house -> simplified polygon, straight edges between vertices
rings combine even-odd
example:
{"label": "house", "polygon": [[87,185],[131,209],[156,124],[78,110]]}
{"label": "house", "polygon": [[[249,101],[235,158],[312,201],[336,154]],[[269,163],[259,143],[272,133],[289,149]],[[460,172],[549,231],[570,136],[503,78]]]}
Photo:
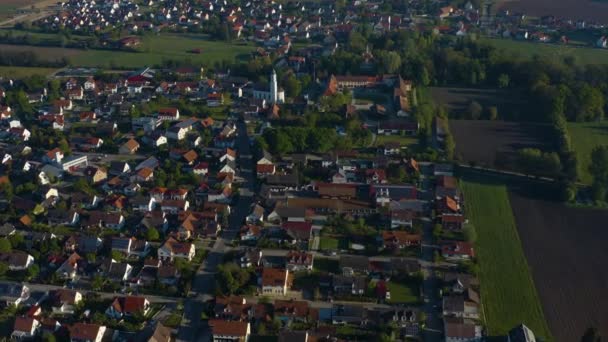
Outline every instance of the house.
{"label": "house", "polygon": [[472,244],[468,242],[458,241],[447,241],[442,243],[441,244],[441,253],[446,259],[454,261],[470,260],[475,256],[474,249]]}
{"label": "house", "polygon": [[228,160],[229,161],[235,161],[236,157],[236,151],[230,148],[226,148],[224,152],[222,154],[219,159],[220,162],[223,163]]}
{"label": "house", "polygon": [[75,323],[69,328],[70,342],[101,342],[106,332],[106,327],[101,325],[96,324],[82,323]]}
{"label": "house", "polygon": [[482,331],[482,327],[478,325],[473,321],[460,318],[446,317],[444,319],[444,334],[446,342],[478,342],[483,340]]}
{"label": "house", "polygon": [[122,145],[120,146],[119,151],[120,154],[135,154],[138,150],[140,146],[140,145],[137,141],[133,139],[130,139]]}
{"label": "house", "polygon": [[147,212],[151,211],[154,209],[157,202],[155,198],[151,197],[137,196],[131,200],[131,205],[134,211]]}
{"label": "house", "polygon": [[349,255],[341,255],[339,259],[339,266],[343,274],[347,275],[351,275],[355,273],[364,274],[369,273],[369,258],[365,256]]}
{"label": "house", "polygon": [[466,221],[464,215],[458,214],[443,214],[440,216],[441,224],[444,230],[455,231],[461,231],[463,228],[463,226]]}
{"label": "house", "polygon": [[159,109],[158,115],[158,119],[162,121],[174,121],[179,120],[180,114],[179,115],[179,110],[176,108],[161,108],[163,109]]}
{"label": "house", "polygon": [[383,231],[382,234],[383,247],[387,249],[401,249],[413,246],[420,246],[421,241],[422,237],[421,234],[415,234],[404,231]]}
{"label": "house", "polygon": [[300,322],[304,323],[309,321],[309,319],[315,320],[315,317],[310,317],[313,313],[307,301],[289,300],[280,300],[276,299],[274,303],[274,316],[286,325],[292,322]]}
{"label": "house", "polygon": [[291,287],[289,275],[289,270],[285,269],[268,268],[264,268],[262,272],[261,282],[262,292],[265,295],[283,295],[283,296],[287,294],[287,290]]}
{"label": "house", "polygon": [[157,322],[154,331],[152,335],[148,340],[148,342],[171,342],[173,341],[172,334],[172,329],[168,327],[166,327],[159,322]]}
{"label": "house", "polygon": [[83,300],[82,294],[78,291],[67,289],[58,289],[50,292],[49,295],[53,314],[73,314],[75,310],[77,305]]}
{"label": "house", "polygon": [[110,168],[109,173],[111,175],[115,175],[119,176],[131,172],[131,168],[127,162],[116,161],[112,161],[110,164]]}
{"label": "house", "polygon": [[135,296],[128,296],[124,297],[118,297],[114,299],[110,306],[106,311],[105,314],[111,318],[117,319],[121,319],[125,317],[131,316],[137,313],[144,315],[148,313],[150,309],[150,303],[145,297]]}
{"label": "house", "polygon": [[60,278],[73,280],[76,276],[77,272],[80,266],[78,265],[82,258],[78,254],[74,252],[67,258],[64,262],[56,271],[56,272]]}
{"label": "house", "polygon": [[536,342],[536,337],[532,330],[525,325],[521,324],[516,327],[510,330],[507,336],[507,342]]}
{"label": "house", "polygon": [[0,253],[0,261],[8,265],[8,269],[12,271],[22,271],[27,269],[34,264],[34,257],[24,252],[16,251],[11,251],[13,252]]}
{"label": "house", "polygon": [[444,296],[442,301],[443,305],[443,313],[444,317],[449,316],[471,319],[479,319],[480,315],[479,308],[479,297],[477,293],[470,288],[466,293],[467,294],[459,295],[455,294]]}
{"label": "house", "polygon": [[390,214],[391,225],[391,229],[403,228],[413,228],[413,220],[416,214],[411,210],[393,210]]}
{"label": "house", "polygon": [[244,342],[248,341],[251,331],[250,322],[228,321],[216,319],[212,319],[208,321],[210,327],[213,338],[213,342]]}
{"label": "house", "polygon": [[37,319],[30,317],[16,317],[13,327],[13,331],[10,337],[15,340],[29,340],[34,338],[37,334],[41,324]]}
{"label": "house", "polygon": [[322,183],[317,183],[317,190],[319,197],[323,198],[342,199],[352,199],[357,197],[357,185],[353,184],[344,184]]}
{"label": "house", "polygon": [[365,276],[356,276],[336,275],[332,275],[332,289],[335,294],[352,295],[363,295],[367,289],[367,280]]}
{"label": "house", "polygon": [[273,175],[276,171],[276,167],[272,161],[272,157],[271,156],[268,152],[264,151],[263,156],[263,157],[258,160],[256,164],[256,169],[257,175],[259,178],[263,178],[269,175]]}
{"label": "house", "polygon": [[161,209],[163,212],[167,212],[175,214],[182,211],[187,211],[189,207],[189,201],[187,200],[163,200],[161,203]]}
{"label": "house", "polygon": [[117,262],[112,259],[108,259],[106,263],[102,265],[102,269],[104,272],[105,277],[115,282],[119,283],[127,281],[131,276],[133,270],[132,266],[125,262]]}
{"label": "house", "polygon": [[287,221],[289,222],[284,222],[281,226],[287,234],[295,243],[300,242],[306,243],[311,239],[312,231],[312,222],[303,222]]}
{"label": "house", "polygon": [[179,141],[185,139],[188,129],[176,125],[168,129],[166,134],[167,138]]}
{"label": "house", "polygon": [[248,224],[244,226],[243,226],[240,231],[240,239],[243,241],[256,241],[260,238],[262,237],[262,228],[256,225]]}
{"label": "house", "polygon": [[204,176],[208,174],[209,170],[209,163],[205,162],[200,162],[194,166],[192,171],[194,174]]}
{"label": "house", "polygon": [[312,271],[313,268],[314,254],[301,251],[290,251],[286,257],[286,267],[290,272],[307,271]]}
{"label": "house", "polygon": [[195,248],[194,244],[189,243],[185,242],[179,242],[171,237],[166,240],[160,248],[158,248],[158,258],[161,260],[168,260],[172,261],[176,258],[181,258],[186,260],[191,261],[195,254]]}
{"label": "house", "polygon": [[265,210],[262,206],[256,203],[252,205],[252,208],[250,213],[246,218],[246,222],[249,224],[259,224],[263,223]]}
{"label": "house", "polygon": [[130,238],[126,238],[114,237],[111,243],[111,250],[121,253],[126,256],[131,257],[142,258],[146,256],[149,251],[150,245],[147,241],[143,240],[139,240],[134,237]]}
{"label": "house", "polygon": [[8,284],[2,283],[0,286],[0,302],[4,303],[7,306],[18,305],[24,302],[30,298],[30,289],[26,286],[22,284]]}
{"label": "house", "polygon": [[84,174],[91,183],[96,184],[101,182],[107,179],[108,175],[107,170],[106,172],[105,168],[92,166],[88,166],[84,171]]}
{"label": "house", "polygon": [[238,255],[237,253],[238,263],[241,268],[258,267],[262,258],[263,252],[259,249],[249,249],[240,252]]}
{"label": "house", "polygon": [[416,187],[412,185],[380,184],[370,185],[370,197],[374,198],[377,205],[382,206],[386,206],[392,201],[400,201],[405,199],[409,200],[413,200],[417,199],[417,191]]}

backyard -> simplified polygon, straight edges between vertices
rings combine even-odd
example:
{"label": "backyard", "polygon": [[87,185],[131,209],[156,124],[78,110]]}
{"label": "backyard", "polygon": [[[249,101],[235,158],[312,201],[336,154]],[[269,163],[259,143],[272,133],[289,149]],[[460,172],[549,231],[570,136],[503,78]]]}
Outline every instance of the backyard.
{"label": "backyard", "polygon": [[522,247],[515,223],[507,191],[506,186],[496,184],[480,177],[467,176],[462,183],[462,187],[466,200],[466,210],[468,216],[476,228],[477,238],[475,253],[480,265],[479,273],[484,316],[489,336],[503,336],[514,326],[523,323],[532,329],[537,335],[547,340],[552,338],[544,316],[542,307]]}

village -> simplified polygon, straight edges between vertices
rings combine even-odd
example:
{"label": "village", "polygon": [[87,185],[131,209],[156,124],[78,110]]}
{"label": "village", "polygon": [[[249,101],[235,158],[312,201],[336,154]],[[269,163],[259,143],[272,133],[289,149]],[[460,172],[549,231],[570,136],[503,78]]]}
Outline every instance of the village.
{"label": "village", "polygon": [[[0,95],[4,101],[11,91],[33,109],[31,116],[4,105],[0,108],[2,123],[2,246],[3,302],[16,316],[10,335],[17,340],[52,335],[68,337],[72,340],[192,340],[202,331],[215,341],[247,340],[254,335],[276,335],[279,339],[322,340],[366,338],[368,331],[378,331],[397,339],[420,338],[430,329],[449,341],[478,341],[483,337],[473,229],[467,222],[463,197],[451,164],[419,160],[400,141],[405,138],[416,139],[419,126],[408,111],[416,91],[411,82],[395,75],[361,76],[333,75],[319,85],[322,98],[336,98],[360,91],[393,93],[388,102],[363,105],[340,103],[335,109],[344,125],[358,117],[381,118],[374,126],[358,121],[362,128],[331,130],[335,137],[325,142],[311,131],[304,138],[307,151],[279,152],[274,144],[285,146],[273,127],[294,116],[321,110],[322,101],[301,101],[286,97],[273,68],[265,85],[254,84],[239,76],[216,71],[211,78],[201,70],[183,68],[167,71],[144,69],[106,83],[94,77],[62,78],[58,89],[42,88],[16,92],[19,80],[4,81]],[[338,142],[361,130],[367,131],[370,139],[385,142],[342,151]],[[170,104],[185,100],[215,111],[204,117]],[[290,57],[283,68],[298,69],[306,57]],[[441,150],[445,134],[437,122],[433,133]]]}
{"label": "village", "polygon": [[[556,17],[527,18],[525,14],[504,11],[491,16],[479,4],[413,3],[354,1],[93,1],[71,0],[50,6],[52,11],[0,37],[0,43],[64,48],[98,53],[105,67],[54,62],[58,68],[46,77],[0,77],[0,337],[14,340],[55,341],[426,341],[475,342],[495,338],[512,342],[536,340],[525,320],[506,320],[487,309],[477,237],[459,171],[485,168],[457,156],[449,122],[455,116],[436,103],[428,87],[463,82],[469,87],[518,88],[517,72],[481,67],[469,50],[478,35],[493,39],[607,48],[604,24]],[[467,111],[491,123],[504,118],[495,106],[488,106],[467,100]],[[149,63],[150,47],[160,37],[177,43],[159,48],[182,56]],[[220,45],[249,53],[198,63]],[[145,67],[130,67],[108,57],[102,53],[126,53]],[[585,32],[585,44],[570,42],[572,32]],[[496,320],[510,325],[496,335]],[[182,36],[197,42],[177,45]],[[50,31],[61,39],[43,40]],[[510,172],[527,180],[534,175]],[[558,182],[542,173],[541,181]]]}

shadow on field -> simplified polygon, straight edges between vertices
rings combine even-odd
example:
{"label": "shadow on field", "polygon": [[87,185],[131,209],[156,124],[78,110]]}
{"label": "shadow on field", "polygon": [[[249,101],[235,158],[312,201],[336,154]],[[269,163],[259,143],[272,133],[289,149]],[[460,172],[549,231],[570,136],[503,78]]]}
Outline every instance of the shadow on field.
{"label": "shadow on field", "polygon": [[458,167],[457,173],[460,178],[466,181],[470,181],[482,184],[499,186],[506,185],[509,191],[514,193],[520,196],[532,199],[549,201],[554,202],[559,202],[560,189],[557,183],[545,181],[538,179],[526,179],[522,177],[486,171],[480,171],[462,167]]}

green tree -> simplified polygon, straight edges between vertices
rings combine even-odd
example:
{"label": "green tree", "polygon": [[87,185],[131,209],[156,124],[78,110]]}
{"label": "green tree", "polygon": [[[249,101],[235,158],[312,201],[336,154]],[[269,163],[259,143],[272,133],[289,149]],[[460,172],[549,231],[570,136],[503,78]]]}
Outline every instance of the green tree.
{"label": "green tree", "polygon": [[291,75],[286,81],[285,85],[287,96],[293,98],[299,96],[302,90],[302,85],[300,81],[293,75]]}
{"label": "green tree", "polygon": [[500,74],[498,78],[498,87],[501,88],[505,88],[509,87],[510,82],[510,78],[509,75],[505,74]]}
{"label": "green tree", "polygon": [[39,275],[40,270],[39,266],[36,264],[32,264],[27,270],[29,280],[34,278]]}
{"label": "green tree", "polygon": [[380,58],[381,60],[381,64],[384,68],[386,72],[390,74],[394,73],[400,69],[402,61],[400,56],[397,52],[393,51],[391,51],[381,54]]}
{"label": "green tree", "polygon": [[479,103],[475,101],[471,101],[468,106],[467,109],[469,116],[470,119],[476,120],[480,119],[483,111],[483,107]]}
{"label": "green tree", "polygon": [[487,115],[488,119],[493,121],[498,119],[498,111],[496,106],[491,106],[487,108]]}
{"label": "green tree", "polygon": [[152,241],[158,241],[160,237],[158,230],[153,227],[149,227],[146,233],[146,236],[147,240]]}
{"label": "green tree", "polygon": [[601,337],[599,334],[598,330],[594,327],[589,327],[585,332],[581,339],[581,342],[601,342]]}
{"label": "green tree", "polygon": [[9,252],[13,249],[12,248],[10,241],[7,239],[0,239],[0,252],[5,253]]}
{"label": "green tree", "polygon": [[43,334],[42,339],[43,342],[55,342],[56,340],[55,336],[51,333],[49,332],[47,332]]}
{"label": "green tree", "polygon": [[5,275],[9,270],[9,265],[5,262],[0,262],[0,275]]}

